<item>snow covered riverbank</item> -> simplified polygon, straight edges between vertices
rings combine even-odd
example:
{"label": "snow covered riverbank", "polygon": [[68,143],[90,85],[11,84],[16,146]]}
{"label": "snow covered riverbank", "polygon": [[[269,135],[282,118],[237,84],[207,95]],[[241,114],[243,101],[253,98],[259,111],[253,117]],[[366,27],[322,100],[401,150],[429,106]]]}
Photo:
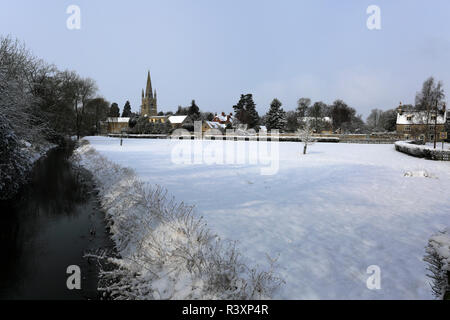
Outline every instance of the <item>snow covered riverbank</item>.
{"label": "snow covered riverbank", "polygon": [[72,160],[91,171],[96,182],[100,203],[106,214],[106,219],[111,228],[111,236],[120,257],[106,257],[107,261],[117,267],[113,271],[100,272],[99,290],[104,291],[107,297],[115,299],[258,299],[271,298],[272,293],[282,282],[273,272],[272,268],[265,270],[248,266],[232,242],[222,240],[210,231],[201,217],[192,212],[192,208],[168,196],[165,190],[142,182],[131,169],[120,166],[111,162],[97,153],[89,144],[84,143],[75,152]]}
{"label": "snow covered riverbank", "polygon": [[[286,283],[273,298],[283,299],[433,299],[426,273],[426,264],[423,260],[428,239],[438,231],[450,226],[450,162],[431,161],[412,157],[396,151],[393,145],[315,144],[306,156],[301,156],[301,143],[279,143],[279,172],[273,176],[260,175],[260,164],[193,164],[187,165],[172,163],[171,156],[172,149],[180,143],[192,143],[185,141],[128,139],[120,147],[119,138],[89,137],[90,144],[101,154],[114,163],[133,168],[140,179],[163,186],[179,201],[194,205],[214,232],[225,238],[239,241],[238,247],[252,263],[264,265],[267,253],[273,257],[279,256],[278,271]],[[381,290],[370,290],[366,287],[367,269],[371,265],[378,265],[381,270]],[[426,171],[433,177],[409,176],[404,173]],[[204,141],[213,148],[221,148],[221,141]]]}

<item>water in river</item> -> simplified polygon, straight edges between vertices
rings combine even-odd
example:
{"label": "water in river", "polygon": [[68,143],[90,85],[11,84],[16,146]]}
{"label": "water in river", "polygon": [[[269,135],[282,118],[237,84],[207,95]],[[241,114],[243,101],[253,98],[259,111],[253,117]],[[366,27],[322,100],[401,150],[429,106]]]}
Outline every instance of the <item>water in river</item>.
{"label": "water in river", "polygon": [[[10,201],[0,202],[0,299],[94,299],[98,297],[96,288],[98,271],[96,264],[82,257],[84,253],[99,248],[111,248],[112,244],[106,232],[103,213],[99,210],[95,195],[86,190],[86,185],[82,184],[77,173],[72,170],[68,159],[73,148],[58,148],[50,151],[47,157],[37,162],[33,170],[30,184],[24,188],[16,198]],[[81,270],[81,290],[69,290],[65,282],[70,275],[66,273],[69,265],[78,265]]]}

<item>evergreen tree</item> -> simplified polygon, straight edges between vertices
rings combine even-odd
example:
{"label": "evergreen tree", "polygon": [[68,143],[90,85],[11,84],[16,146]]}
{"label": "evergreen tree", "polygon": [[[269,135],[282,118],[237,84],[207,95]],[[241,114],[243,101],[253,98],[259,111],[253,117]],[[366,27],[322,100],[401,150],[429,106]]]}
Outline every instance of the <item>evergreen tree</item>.
{"label": "evergreen tree", "polygon": [[242,123],[246,123],[245,106],[245,97],[242,93],[239,102],[235,105],[233,107],[235,113],[235,117],[238,121]]}
{"label": "evergreen tree", "polygon": [[248,118],[247,123],[249,127],[249,128],[253,128],[258,125],[260,118],[258,113],[256,110],[256,106],[253,100],[252,95],[253,94],[247,94],[246,97],[246,108],[245,108],[247,115]]}
{"label": "evergreen tree", "polygon": [[131,117],[131,112],[132,114],[131,109],[130,103],[131,102],[127,101],[126,102],[123,109],[122,116],[123,117]]}
{"label": "evergreen tree", "polygon": [[109,117],[120,117],[120,111],[119,107],[117,103],[112,103],[110,109],[109,113]]}
{"label": "evergreen tree", "polygon": [[268,112],[266,116],[266,125],[268,130],[276,129],[280,130],[284,128],[286,121],[286,116],[285,111],[281,108],[282,104],[278,99],[274,99],[271,104]]}
{"label": "evergreen tree", "polygon": [[254,102],[251,94],[242,94],[238,103],[233,108],[235,111],[235,117],[242,123],[247,124],[249,128],[254,128],[260,122],[260,118],[256,110],[256,106]]}
{"label": "evergreen tree", "polygon": [[187,115],[188,113],[188,108],[185,108],[181,106],[178,106],[178,108],[175,114],[176,115]]}
{"label": "evergreen tree", "polygon": [[198,106],[196,105],[195,100],[192,100],[191,105],[188,109],[187,115],[194,121],[196,121],[200,119],[200,110]]}

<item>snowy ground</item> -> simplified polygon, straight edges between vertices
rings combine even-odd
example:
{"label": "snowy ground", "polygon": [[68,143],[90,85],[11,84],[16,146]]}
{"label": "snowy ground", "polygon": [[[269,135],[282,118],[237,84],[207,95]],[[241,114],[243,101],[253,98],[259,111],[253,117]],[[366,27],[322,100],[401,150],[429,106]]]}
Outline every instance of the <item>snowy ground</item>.
{"label": "snowy ground", "polygon": [[[281,299],[428,299],[432,297],[423,259],[428,239],[438,231],[450,226],[450,162],[431,161],[417,158],[395,151],[394,145],[338,144],[318,143],[310,147],[308,155],[300,155],[302,144],[291,142],[279,143],[279,172],[268,176],[261,175],[260,165],[214,165],[200,164],[182,165],[171,162],[171,152],[178,143],[193,143],[188,141],[125,139],[122,148],[116,138],[88,137],[91,144],[102,154],[114,162],[133,168],[142,179],[166,187],[178,200],[196,205],[198,214],[204,216],[212,230],[225,238],[238,240],[241,251],[250,262],[266,265],[266,253],[273,257],[279,256],[278,272],[286,282],[274,298]],[[370,290],[366,288],[367,268],[370,264],[381,267],[381,290]],[[222,147],[220,141],[204,142],[214,148]],[[225,142],[232,144],[247,144],[250,142]]]}

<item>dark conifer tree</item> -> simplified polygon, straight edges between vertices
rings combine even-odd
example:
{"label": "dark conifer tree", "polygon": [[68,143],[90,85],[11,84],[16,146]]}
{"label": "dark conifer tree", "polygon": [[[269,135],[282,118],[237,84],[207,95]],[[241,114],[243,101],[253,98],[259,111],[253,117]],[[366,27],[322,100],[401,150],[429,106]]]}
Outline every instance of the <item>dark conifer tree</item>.
{"label": "dark conifer tree", "polygon": [[127,101],[126,102],[123,109],[122,116],[123,117],[131,117],[132,111],[131,113],[131,108],[130,103],[131,102]]}
{"label": "dark conifer tree", "polygon": [[117,103],[112,103],[110,109],[109,113],[109,117],[120,117],[120,111],[119,107]]}

